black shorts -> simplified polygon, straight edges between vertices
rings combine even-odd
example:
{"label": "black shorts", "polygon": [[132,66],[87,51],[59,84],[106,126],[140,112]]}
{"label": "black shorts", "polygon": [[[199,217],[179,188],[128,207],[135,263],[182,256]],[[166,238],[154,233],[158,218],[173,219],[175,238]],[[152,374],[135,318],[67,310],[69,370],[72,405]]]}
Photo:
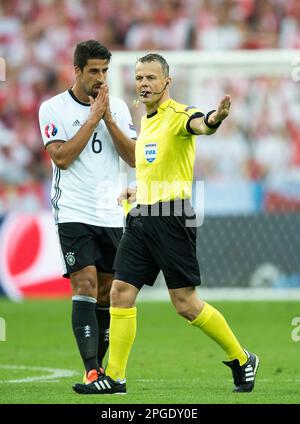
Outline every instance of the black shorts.
{"label": "black shorts", "polygon": [[95,265],[98,272],[113,273],[113,265],[118,245],[123,233],[123,228],[117,227],[101,227],[75,222],[63,223],[58,224],[58,234],[63,258],[65,265],[65,272],[62,276],[69,278],[70,274],[83,268],[89,265]]}
{"label": "black shorts", "polygon": [[[127,218],[127,225],[119,246],[114,264],[115,275],[115,279],[121,280],[131,284],[139,289],[145,284],[152,286],[160,270],[163,272],[168,288],[173,289],[186,287],[197,286],[201,284],[199,265],[196,256],[196,227],[191,227],[186,225],[187,220],[191,218],[195,218],[194,212],[189,202],[187,200],[181,201],[170,202],[171,208],[169,216],[165,216],[160,209],[159,216],[150,216],[146,213],[137,214],[141,209],[146,208],[141,206],[132,210]],[[188,205],[189,212],[188,216],[184,210],[180,217],[174,213],[174,202],[184,202]]]}

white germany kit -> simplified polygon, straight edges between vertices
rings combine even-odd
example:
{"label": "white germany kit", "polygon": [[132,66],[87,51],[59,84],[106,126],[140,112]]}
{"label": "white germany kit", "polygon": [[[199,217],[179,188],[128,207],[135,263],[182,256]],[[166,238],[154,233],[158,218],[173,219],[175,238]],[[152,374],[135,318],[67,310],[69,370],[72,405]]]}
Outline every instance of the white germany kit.
{"label": "white germany kit", "polygon": [[[106,227],[123,227],[123,215],[122,208],[118,206],[117,199],[121,191],[120,160],[105,124],[101,119],[87,144],[76,160],[65,170],[58,169],[52,160],[53,174],[51,196],[51,200],[55,223],[77,222]],[[45,146],[58,140],[68,142],[77,132],[87,119],[90,113],[90,105],[81,102],[73,95],[72,91],[68,90],[42,103],[39,112],[39,120],[43,141]],[[112,115],[120,129],[130,138],[136,138],[136,132],[127,105],[120,99],[110,97],[110,107]]]}

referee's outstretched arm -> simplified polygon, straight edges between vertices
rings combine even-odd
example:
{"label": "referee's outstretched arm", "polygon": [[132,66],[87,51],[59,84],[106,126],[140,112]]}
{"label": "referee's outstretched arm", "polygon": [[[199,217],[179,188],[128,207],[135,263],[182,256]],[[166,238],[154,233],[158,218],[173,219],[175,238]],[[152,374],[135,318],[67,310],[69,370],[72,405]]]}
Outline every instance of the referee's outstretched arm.
{"label": "referee's outstretched arm", "polygon": [[205,117],[195,118],[190,121],[190,127],[196,135],[209,135],[214,133],[221,124],[224,119],[229,115],[229,113],[231,102],[230,96],[226,95],[220,102],[218,106],[217,110],[210,111]]}

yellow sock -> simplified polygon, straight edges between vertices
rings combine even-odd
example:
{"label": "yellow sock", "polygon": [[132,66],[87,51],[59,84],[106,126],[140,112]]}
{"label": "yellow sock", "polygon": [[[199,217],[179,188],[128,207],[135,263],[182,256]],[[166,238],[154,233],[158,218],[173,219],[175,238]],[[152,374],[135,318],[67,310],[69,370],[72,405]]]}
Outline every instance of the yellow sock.
{"label": "yellow sock", "polygon": [[222,314],[210,305],[205,303],[204,307],[196,319],[190,323],[194,326],[198,327],[206,334],[220,345],[226,353],[230,361],[236,359],[238,359],[241,366],[247,362],[247,356],[233,333],[229,327],[225,319]]}
{"label": "yellow sock", "polygon": [[127,362],[135,338],[136,330],[136,307],[130,308],[118,308],[110,307],[110,314],[111,317],[110,322],[109,347],[109,353],[108,364],[106,368],[106,374],[114,379],[124,379],[125,377]]}

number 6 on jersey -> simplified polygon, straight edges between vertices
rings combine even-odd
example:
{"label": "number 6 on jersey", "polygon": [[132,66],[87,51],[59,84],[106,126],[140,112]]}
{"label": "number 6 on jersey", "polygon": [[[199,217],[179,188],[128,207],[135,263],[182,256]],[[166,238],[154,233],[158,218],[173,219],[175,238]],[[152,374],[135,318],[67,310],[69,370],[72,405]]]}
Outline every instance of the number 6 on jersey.
{"label": "number 6 on jersey", "polygon": [[101,152],[102,150],[102,144],[101,140],[97,139],[97,132],[95,132],[93,137],[92,144],[92,149],[95,154],[96,152],[96,154]]}

